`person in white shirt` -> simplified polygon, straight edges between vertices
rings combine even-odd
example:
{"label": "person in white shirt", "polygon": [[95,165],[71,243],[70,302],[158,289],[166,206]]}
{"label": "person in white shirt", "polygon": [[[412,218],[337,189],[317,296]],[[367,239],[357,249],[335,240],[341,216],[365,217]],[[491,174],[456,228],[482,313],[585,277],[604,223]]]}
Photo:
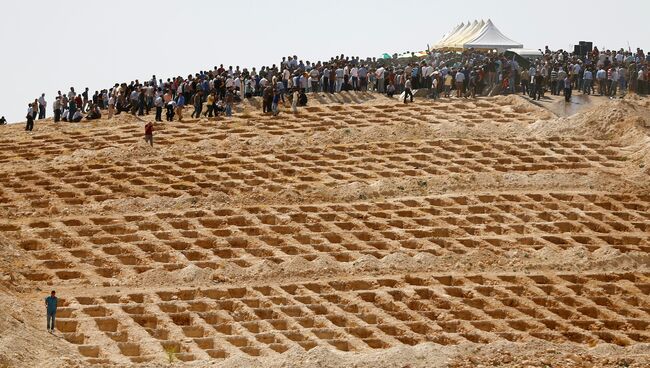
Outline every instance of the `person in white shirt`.
{"label": "person in white shirt", "polygon": [[413,102],[413,94],[411,90],[412,85],[411,78],[407,76],[404,85],[404,101],[405,105],[407,102],[407,98],[410,97],[410,102]]}
{"label": "person in white shirt", "polygon": [[285,92],[288,87],[288,82],[291,77],[291,72],[287,69],[285,68],[282,73],[282,81],[284,86]]}
{"label": "person in white shirt", "polygon": [[642,68],[638,71],[637,76],[637,93],[639,94],[643,94],[647,93],[646,88],[645,74],[645,70]]}
{"label": "person in white shirt", "polygon": [[377,80],[377,91],[380,93],[384,93],[384,78],[385,68],[381,65],[375,72],[375,73]]}
{"label": "person in white shirt", "polygon": [[455,81],[457,97],[458,98],[462,97],[464,90],[464,84],[465,76],[462,70],[458,70],[455,76]]}
{"label": "person in white shirt", "polygon": [[160,122],[162,122],[162,117],[163,103],[164,105],[162,96],[158,95],[154,100],[154,106],[156,110],[156,112],[155,121]]}
{"label": "person in white shirt", "polygon": [[308,78],[307,78],[303,75],[301,75],[300,82],[300,86],[302,90],[302,91],[306,91],[308,86]]}
{"label": "person in white shirt", "polygon": [[356,91],[356,89],[357,91],[359,86],[358,83],[358,68],[355,66],[353,66],[350,70],[350,74],[352,85],[352,89]]}
{"label": "person in white shirt", "polygon": [[335,72],[336,78],[336,92],[341,92],[341,91],[343,84],[345,73],[345,69],[344,69],[339,66],[336,70]]}
{"label": "person in white shirt", "polygon": [[148,81],[146,84],[147,84],[145,88],[144,88],[146,100],[147,107],[147,111],[153,106],[155,91],[155,89],[151,83],[150,85]]}
{"label": "person in white shirt", "polygon": [[313,93],[317,93],[318,92],[319,84],[320,74],[317,68],[312,68],[309,73],[310,77],[311,92]]}
{"label": "person in white shirt", "polygon": [[436,74],[432,75],[432,84],[431,82],[432,97],[434,100],[438,98],[438,84],[439,82]]}
{"label": "person in white shirt", "polygon": [[61,98],[58,96],[57,96],[53,104],[54,120],[55,124],[56,123],[60,121],[61,113]]}
{"label": "person in white shirt", "polygon": [[581,84],[580,75],[581,67],[579,63],[577,63],[573,65],[573,70],[572,68],[573,74],[573,78],[574,88],[578,89],[579,91],[581,88]]}
{"label": "person in white shirt", "polygon": [[617,68],[612,68],[611,80],[610,91],[610,96],[616,96],[617,92],[617,88],[619,81],[619,73]]}
{"label": "person in white shirt", "polygon": [[115,105],[116,101],[114,93],[108,100],[108,119],[111,119],[113,116],[115,112]]}
{"label": "person in white shirt", "polygon": [[71,121],[74,122],[80,122],[82,120],[83,116],[80,111],[81,110],[76,110]]}
{"label": "person in white shirt", "polygon": [[330,70],[328,66],[326,64],[322,72],[322,92],[331,92],[329,88],[330,82],[329,78],[330,74]]}
{"label": "person in white shirt", "polygon": [[26,124],[25,131],[32,131],[34,126],[34,116],[33,114],[34,110],[31,103],[28,105],[28,109],[26,117]]}
{"label": "person in white shirt", "polygon": [[39,112],[38,119],[44,119],[46,115],[46,109],[47,103],[45,99],[45,93],[42,93],[38,100],[39,106]]}

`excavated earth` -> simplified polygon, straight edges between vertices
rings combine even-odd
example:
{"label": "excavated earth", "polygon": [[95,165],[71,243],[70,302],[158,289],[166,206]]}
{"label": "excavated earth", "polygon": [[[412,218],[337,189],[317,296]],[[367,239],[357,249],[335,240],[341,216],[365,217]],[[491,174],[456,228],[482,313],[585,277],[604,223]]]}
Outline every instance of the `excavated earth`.
{"label": "excavated earth", "polygon": [[[576,114],[562,116],[517,96],[434,101],[420,99],[409,105],[375,94],[345,93],[338,95],[312,95],[308,106],[295,115],[285,110],[278,118],[261,114],[257,99],[241,104],[233,118],[198,119],[156,124],[153,149],[143,141],[143,124],[154,116],[140,118],[122,114],[113,119],[73,124],[39,120],[30,134],[17,124],[0,128],[0,367],[170,366],[283,367],[650,367],[650,183],[649,100],[634,96],[582,105]],[[54,336],[46,332],[43,300],[55,288],[60,299]]]}

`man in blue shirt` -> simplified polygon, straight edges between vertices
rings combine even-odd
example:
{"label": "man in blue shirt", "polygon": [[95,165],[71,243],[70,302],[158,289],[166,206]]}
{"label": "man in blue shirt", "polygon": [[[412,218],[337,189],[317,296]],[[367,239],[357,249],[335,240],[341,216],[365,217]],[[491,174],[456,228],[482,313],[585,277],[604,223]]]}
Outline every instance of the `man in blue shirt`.
{"label": "man in blue shirt", "polygon": [[47,326],[48,332],[53,333],[55,326],[55,315],[56,313],[58,300],[56,296],[56,291],[55,293],[54,289],[49,297],[45,298],[45,302],[47,313]]}
{"label": "man in blue shirt", "polygon": [[176,103],[176,112],[179,117],[179,122],[182,122],[182,115],[185,103],[185,98],[183,94],[179,94],[179,96]]}
{"label": "man in blue shirt", "polygon": [[[411,79],[413,87],[413,88],[418,89],[419,87],[419,69],[417,64],[414,64],[411,70]],[[409,77],[407,76],[406,76],[407,78]]]}
{"label": "man in blue shirt", "polygon": [[361,65],[361,66],[358,71],[358,73],[360,84],[360,88],[363,92],[367,90],[368,82],[368,71],[364,65]]}
{"label": "man in blue shirt", "polygon": [[591,68],[586,68],[584,72],[583,79],[583,94],[591,94],[592,84],[591,84],[593,80],[593,75],[590,69]]}

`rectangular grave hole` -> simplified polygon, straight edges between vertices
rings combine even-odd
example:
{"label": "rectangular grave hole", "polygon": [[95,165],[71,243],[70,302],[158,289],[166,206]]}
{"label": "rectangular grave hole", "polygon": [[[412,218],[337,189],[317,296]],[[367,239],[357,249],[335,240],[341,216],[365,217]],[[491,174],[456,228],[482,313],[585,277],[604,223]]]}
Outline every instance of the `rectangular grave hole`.
{"label": "rectangular grave hole", "polygon": [[119,347],[121,353],[126,356],[132,357],[136,357],[141,355],[141,352],[140,345],[136,343],[118,343],[118,347]]}
{"label": "rectangular grave hole", "polygon": [[95,345],[78,345],[78,350],[81,355],[85,357],[94,358],[98,358],[100,354],[100,350],[99,346]]}

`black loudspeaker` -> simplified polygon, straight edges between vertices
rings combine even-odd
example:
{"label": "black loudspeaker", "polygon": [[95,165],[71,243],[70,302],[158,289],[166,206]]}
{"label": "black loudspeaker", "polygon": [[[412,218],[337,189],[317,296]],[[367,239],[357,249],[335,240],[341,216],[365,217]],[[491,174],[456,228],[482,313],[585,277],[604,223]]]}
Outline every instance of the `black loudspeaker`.
{"label": "black loudspeaker", "polygon": [[591,53],[593,50],[593,42],[581,41],[579,43],[582,47],[582,51],[585,53]]}
{"label": "black loudspeaker", "polygon": [[574,45],[574,52],[573,50],[574,55],[581,56],[585,55],[584,54],[582,51],[582,46],[580,45]]}

